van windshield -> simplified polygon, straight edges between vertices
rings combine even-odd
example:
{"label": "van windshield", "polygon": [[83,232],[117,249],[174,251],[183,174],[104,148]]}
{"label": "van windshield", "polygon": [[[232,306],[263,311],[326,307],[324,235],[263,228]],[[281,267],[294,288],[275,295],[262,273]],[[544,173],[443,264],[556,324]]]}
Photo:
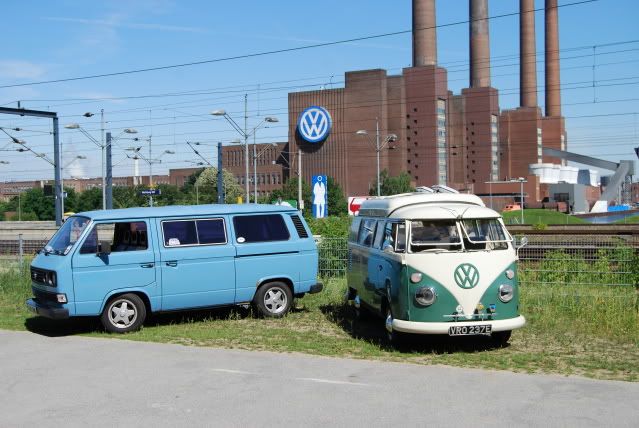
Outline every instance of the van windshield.
{"label": "van windshield", "polygon": [[66,255],[77,241],[90,222],[89,218],[78,216],[73,216],[68,218],[62,226],[51,239],[44,248],[44,252],[47,254]]}
{"label": "van windshield", "polygon": [[466,219],[462,221],[462,226],[464,234],[464,244],[467,249],[487,249],[491,250],[508,249],[509,236],[498,219],[494,218],[490,219],[484,218],[482,219]]}
{"label": "van windshield", "polygon": [[450,251],[457,251],[461,250],[461,241],[456,224],[455,220],[411,220],[410,242],[411,252],[420,252],[429,250]]}

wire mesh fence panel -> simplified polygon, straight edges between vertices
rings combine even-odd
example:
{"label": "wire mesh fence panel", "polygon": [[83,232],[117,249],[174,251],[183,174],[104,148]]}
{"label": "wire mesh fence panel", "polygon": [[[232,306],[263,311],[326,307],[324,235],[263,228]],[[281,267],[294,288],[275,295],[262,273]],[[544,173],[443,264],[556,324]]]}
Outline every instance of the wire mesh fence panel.
{"label": "wire mesh fence panel", "polygon": [[[574,236],[560,235],[528,235],[528,244],[519,250],[519,280],[522,287],[529,285],[557,285],[565,288],[572,285],[591,286],[635,286],[639,271],[639,258],[636,251],[639,246],[639,238],[631,235],[578,235]],[[336,276],[345,275],[348,261],[347,238],[318,238],[318,242],[320,276]],[[516,245],[520,245],[520,237],[516,237]]]}

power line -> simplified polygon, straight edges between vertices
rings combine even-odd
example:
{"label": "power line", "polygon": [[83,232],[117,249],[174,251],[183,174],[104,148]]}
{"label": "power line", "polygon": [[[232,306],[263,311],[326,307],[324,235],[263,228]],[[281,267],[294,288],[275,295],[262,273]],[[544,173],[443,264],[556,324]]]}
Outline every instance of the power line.
{"label": "power line", "polygon": [[[284,53],[294,52],[319,48],[388,37],[412,33],[414,29],[411,29],[346,39],[330,42],[317,43],[290,48],[286,48],[212,59],[162,66],[144,68],[124,71],[83,76],[8,85],[1,85],[0,89],[48,84],[92,79],[125,75],[180,68],[252,58]],[[422,28],[417,30],[426,30],[436,28],[444,28],[464,24],[468,24],[472,20],[464,20]],[[557,7],[568,7],[597,2],[598,0],[583,0],[559,5]],[[491,20],[520,15],[519,11],[497,15],[482,19],[477,20]],[[544,8],[533,9],[535,12],[544,10]]]}

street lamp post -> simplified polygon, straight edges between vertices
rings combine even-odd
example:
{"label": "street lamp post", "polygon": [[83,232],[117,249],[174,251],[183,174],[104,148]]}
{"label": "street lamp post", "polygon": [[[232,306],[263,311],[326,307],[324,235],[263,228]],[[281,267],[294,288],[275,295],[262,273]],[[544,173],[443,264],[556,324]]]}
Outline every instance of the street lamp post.
{"label": "street lamp post", "polygon": [[[376,118],[376,134],[375,141],[377,180],[377,196],[381,196],[380,171],[380,154],[381,150],[385,148],[389,143],[397,141],[398,138],[396,134],[390,134],[384,137],[384,141],[380,146],[379,122]],[[357,131],[356,135],[364,136],[368,136],[368,131],[363,129]]]}
{"label": "street lamp post", "polygon": [[[248,140],[249,136],[254,135],[257,130],[266,123],[274,123],[280,121],[274,117],[266,117],[255,127],[249,132],[247,125],[247,98],[245,94],[245,105],[244,128],[242,129],[232,117],[223,109],[213,110],[210,114],[214,116],[221,116],[225,118],[237,133],[238,132],[244,141],[245,159],[245,185],[246,203],[250,203],[249,171],[249,161]],[[254,180],[256,180],[256,155],[255,140],[254,143],[253,157],[254,173]],[[255,190],[254,197],[256,202],[257,189]]]}
{"label": "street lamp post", "polygon": [[[153,186],[153,171],[152,167],[154,163],[161,163],[161,157],[167,154],[175,154],[175,152],[171,150],[166,150],[161,153],[158,157],[154,159],[151,157],[152,153],[151,136],[146,140],[149,142],[149,158],[144,157],[140,152],[141,147],[136,148],[130,147],[125,150],[131,150],[135,152],[135,155],[131,156],[127,155],[128,158],[135,160],[141,159],[149,164],[149,187],[152,188]],[[153,195],[149,195],[149,203],[150,207],[153,207]]]}
{"label": "street lamp post", "polygon": [[527,183],[527,180],[523,177],[518,177],[520,178],[501,181],[489,181],[484,183],[489,185],[490,193],[491,209],[492,207],[492,184],[506,184],[518,182],[520,183],[520,196],[521,218],[521,224],[524,224],[524,183]]}

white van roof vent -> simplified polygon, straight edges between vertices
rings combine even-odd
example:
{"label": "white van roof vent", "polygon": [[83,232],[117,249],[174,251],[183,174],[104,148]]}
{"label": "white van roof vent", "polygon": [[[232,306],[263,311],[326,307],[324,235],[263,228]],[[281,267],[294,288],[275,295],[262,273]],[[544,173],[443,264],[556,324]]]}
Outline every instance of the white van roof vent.
{"label": "white van roof vent", "polygon": [[434,185],[430,187],[432,188],[432,190],[436,193],[450,193],[459,194],[459,191],[450,187],[443,185]]}
{"label": "white van roof vent", "polygon": [[434,191],[432,188],[425,186],[420,186],[416,188],[416,192],[423,193],[435,193],[435,189]]}

